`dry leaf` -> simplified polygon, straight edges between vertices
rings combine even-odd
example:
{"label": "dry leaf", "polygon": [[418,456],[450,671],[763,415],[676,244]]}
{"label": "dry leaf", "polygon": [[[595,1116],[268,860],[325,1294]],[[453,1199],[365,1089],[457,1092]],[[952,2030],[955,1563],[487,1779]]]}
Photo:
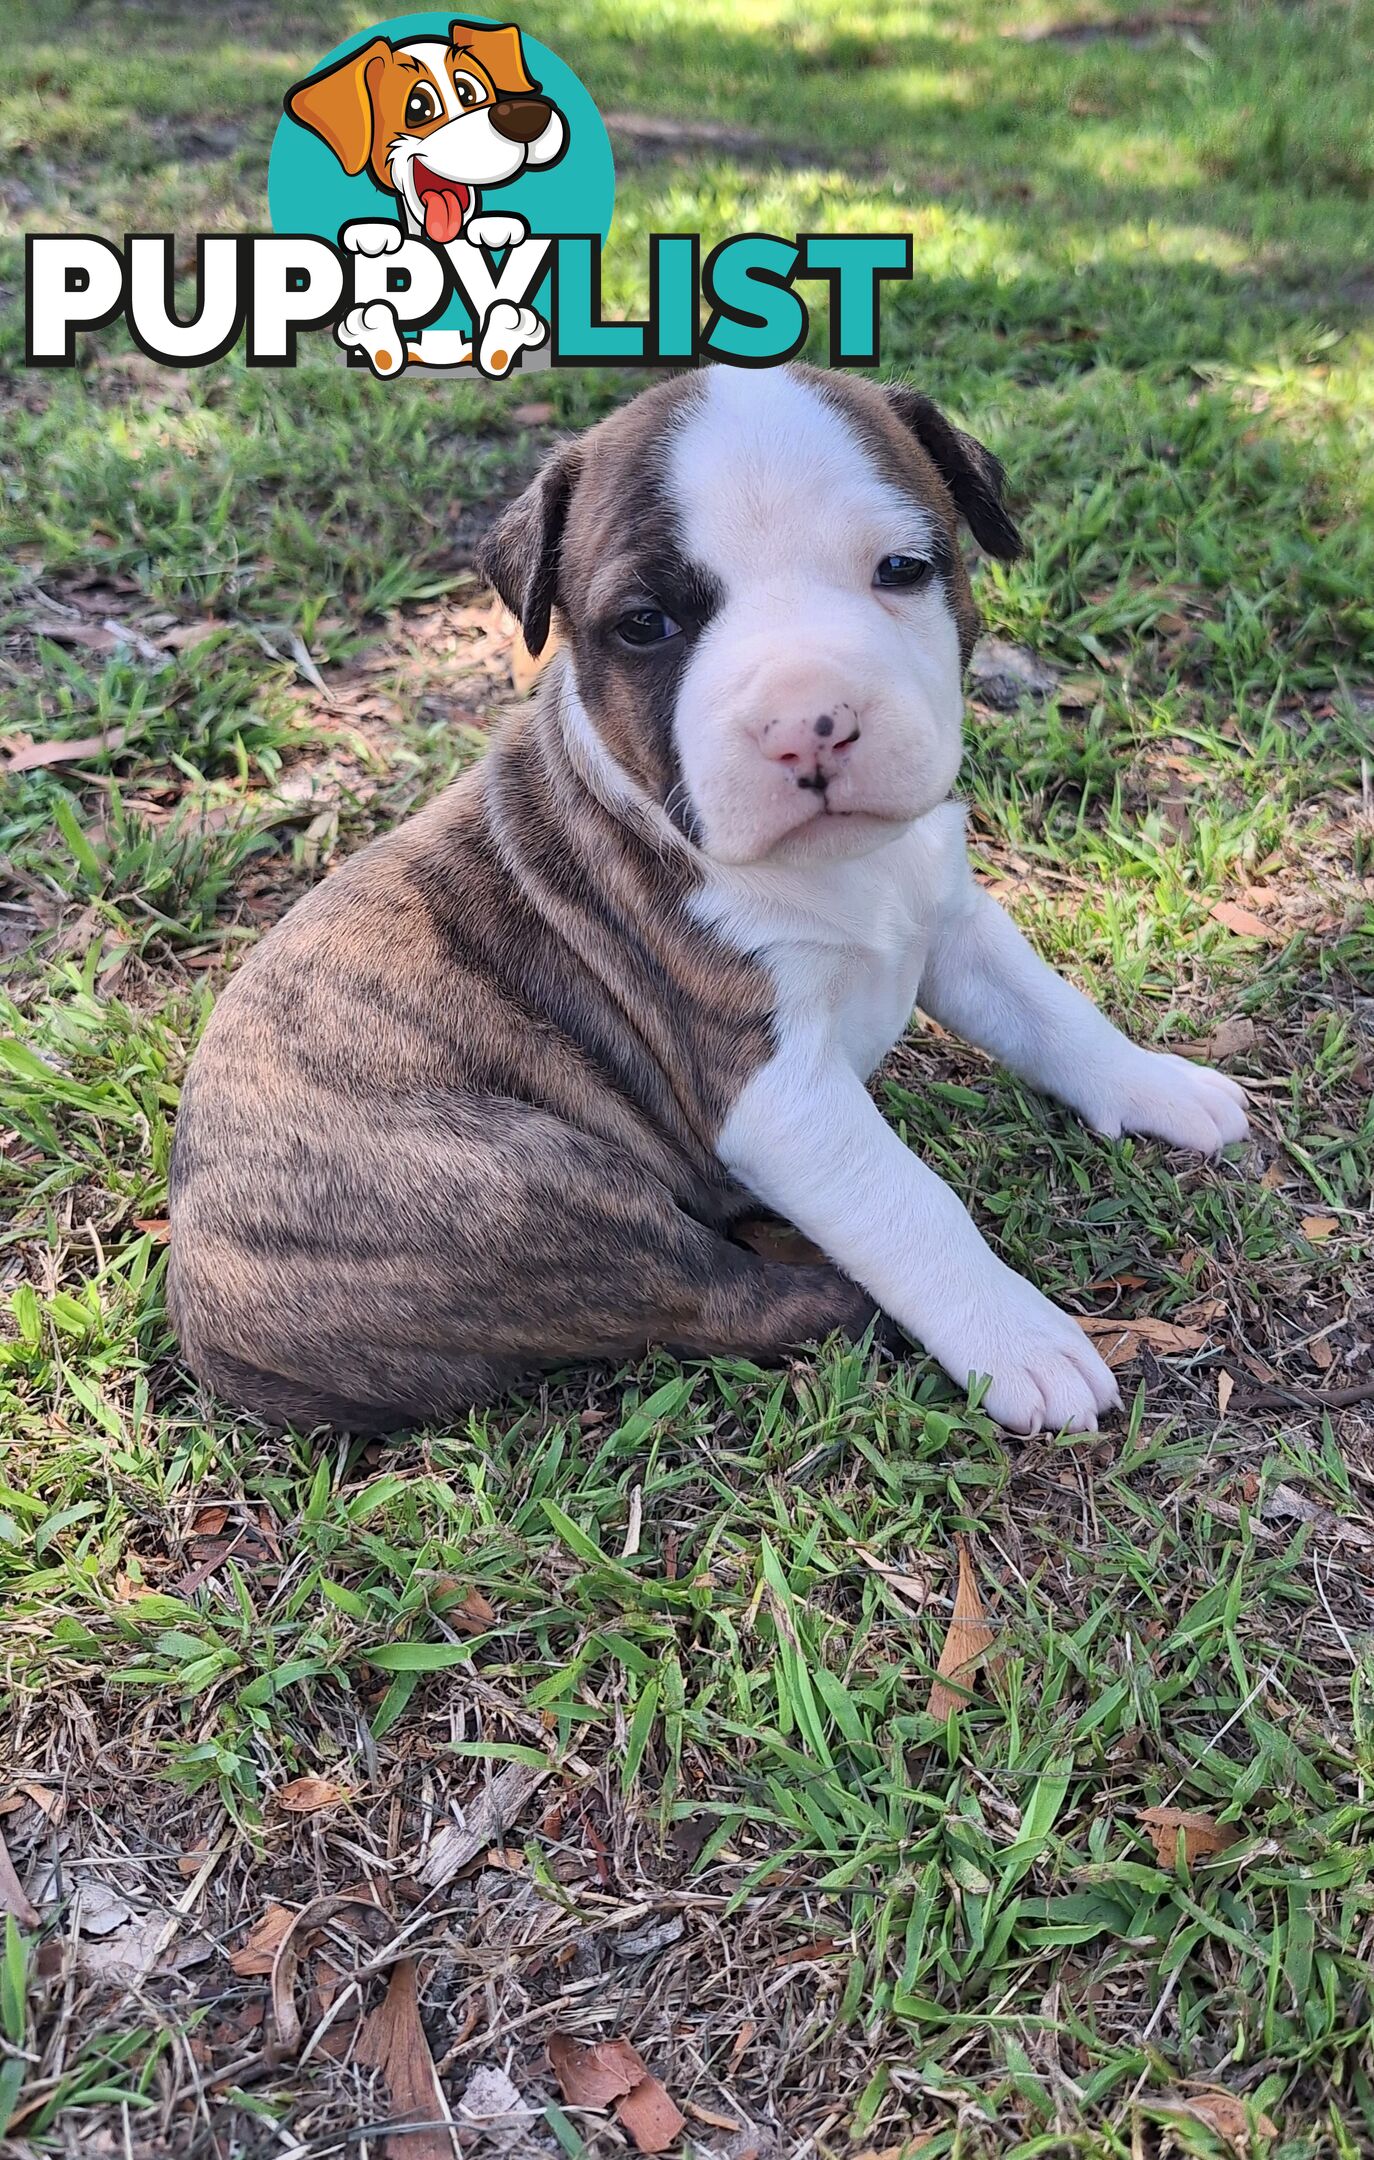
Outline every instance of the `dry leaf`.
{"label": "dry leaf", "polygon": [[505,2071],[497,2067],[483,2065],[473,2071],[461,2097],[458,2109],[459,2120],[465,2126],[488,2128],[495,2126],[523,2126],[532,2112],[522,2094]]}
{"label": "dry leaf", "polygon": [[1177,1852],[1181,1841],[1186,1862],[1190,1866],[1198,1859],[1223,1853],[1240,1840],[1241,1832],[1234,1826],[1221,1824],[1210,1815],[1168,1806],[1160,1806],[1137,1811],[1137,1819],[1142,1824],[1155,1847],[1160,1864],[1171,1869],[1176,1866]]}
{"label": "dry leaf", "polygon": [[[928,1713],[940,1721],[965,1704],[965,1689],[997,1638],[988,1624],[967,1549],[966,1539],[957,1536],[958,1578],[952,1618],[941,1653],[927,1705]],[[958,1687],[947,1684],[956,1679]]]}
{"label": "dry leaf", "polygon": [[277,1791],[274,1797],[278,1806],[290,1813],[303,1814],[316,1812],[335,1805],[348,1796],[348,1788],[335,1782],[311,1776],[303,1776],[289,1783]]}
{"label": "dry leaf", "polygon": [[979,639],[969,662],[969,673],[975,685],[986,701],[1000,707],[1013,708],[1025,692],[1043,696],[1056,689],[1059,678],[1058,669],[1023,647],[994,637],[986,636]]}
{"label": "dry leaf", "polygon": [[1214,903],[1208,911],[1212,918],[1235,935],[1257,939],[1267,942],[1282,942],[1278,935],[1257,915],[1233,902],[1223,900]]}
{"label": "dry leaf", "polygon": [[1206,1347],[1207,1337],[1203,1331],[1152,1318],[1080,1317],[1077,1322],[1095,1342],[1106,1363],[1114,1370],[1133,1361],[1145,1344],[1161,1356],[1186,1354]]}
{"label": "dry leaf", "polygon": [[902,1600],[920,1611],[930,1600],[930,1586],[920,1578],[896,1568],[883,1561],[866,1548],[855,1546],[856,1555]]}
{"label": "dry leaf", "polygon": [[8,773],[39,769],[61,764],[80,761],[105,753],[113,754],[124,746],[127,730],[117,727],[96,735],[59,741],[30,742],[7,754],[0,769]]}
{"label": "dry leaf", "polygon": [[629,2041],[618,2039],[594,2043],[583,2042],[570,2035],[555,2032],[547,2041],[547,2055],[563,2098],[570,2106],[607,2109],[647,2077],[647,2066]]}
{"label": "dry leaf", "polygon": [[1256,2110],[1251,2115],[1242,2099],[1225,2088],[1208,2086],[1184,2093],[1160,2105],[1166,2112],[1191,2114],[1213,2130],[1241,2153],[1247,2152],[1253,2130],[1268,2139],[1279,2136],[1278,2126],[1263,2112]]}
{"label": "dry leaf", "polygon": [[150,1236],[158,1243],[167,1243],[170,1236],[170,1221],[166,1218],[134,1218],[134,1227],[141,1232]]}
{"label": "dry leaf", "polygon": [[38,1808],[50,1822],[60,1823],[65,1815],[65,1800],[63,1794],[49,1787],[27,1779],[16,1780],[13,1792],[0,1807],[0,1812],[8,1812],[26,1799]]}
{"label": "dry leaf", "polygon": [[546,424],[555,417],[555,406],[548,402],[532,402],[512,407],[510,418],[520,425],[536,426]]}
{"label": "dry leaf", "polygon": [[98,1877],[92,1877],[81,1884],[77,1897],[78,1926],[82,1934],[98,1937],[106,1936],[128,1926],[135,1918],[133,1909],[110,1885]]}
{"label": "dry leaf", "polygon": [[1235,1383],[1232,1374],[1223,1368],[1217,1373],[1217,1408],[1219,1417],[1224,1417],[1234,1390]]}
{"label": "dry leaf", "polygon": [[496,1621],[496,1613],[490,1602],[480,1590],[473,1588],[463,1591],[458,1583],[447,1577],[437,1585],[435,1605],[448,1624],[471,1633],[482,1633]]}
{"label": "dry leaf", "polygon": [[23,1926],[32,1928],[40,1925],[40,1916],[21,1885],[2,1836],[0,1836],[0,1912],[10,1913]]}
{"label": "dry leaf", "polygon": [[192,1534],[199,1537],[214,1538],[219,1536],[228,1521],[229,1509],[228,1504],[209,1504],[198,1509],[192,1525]]}
{"label": "dry leaf", "polygon": [[681,2135],[686,2121],[660,2080],[650,2074],[637,2050],[624,2038],[595,2043],[584,2043],[569,2035],[555,2032],[547,2042],[547,2054],[564,2100],[572,2107],[602,2109],[614,2106],[617,2117],[641,2153],[652,2154],[667,2150]]}
{"label": "dry leaf", "polygon": [[229,1962],[236,1975],[244,1978],[270,1975],[277,1950],[296,1918],[290,1909],[274,1903],[268,1905],[250,1931],[244,1945],[229,1955]]}
{"label": "dry leaf", "polygon": [[179,1915],[159,1909],[93,1941],[83,1933],[77,1944],[76,1966],[83,1979],[106,1985],[128,1986],[145,1980],[150,1973],[165,1974],[184,1971],[207,1962],[214,1954],[214,1945],[207,1936],[198,1933],[178,1941]]}
{"label": "dry leaf", "polygon": [[390,2115],[398,2122],[434,2125],[428,2128],[396,2131],[386,2135],[384,2148],[389,2160],[454,2160],[461,2152],[455,2133],[438,2125],[450,2119],[420,2016],[414,1958],[404,1959],[395,1964],[385,2000],[359,2028],[355,2059],[379,2070],[387,2086]]}
{"label": "dry leaf", "polygon": [[1248,1053],[1255,1048],[1256,1030],[1253,1022],[1243,1017],[1235,1017],[1222,1022],[1212,1035],[1208,1046],[1209,1056],[1218,1061]]}
{"label": "dry leaf", "polygon": [[1199,1325],[1225,1317],[1227,1310],[1225,1301],[1218,1298],[1200,1298],[1179,1309],[1179,1324]]}
{"label": "dry leaf", "polygon": [[1321,1242],[1339,1228],[1339,1218],[1329,1215],[1315,1214],[1302,1217],[1300,1224],[1300,1228],[1304,1236],[1313,1242]]}
{"label": "dry leaf", "polygon": [[677,2142],[685,2127],[685,2119],[659,2079],[651,2074],[646,2076],[616,2103],[616,2116],[641,2154],[658,2154],[667,2150]]}
{"label": "dry leaf", "polygon": [[1310,1523],[1334,1538],[1366,1548],[1374,1545],[1374,1534],[1360,1523],[1343,1518],[1327,1505],[1311,1499],[1285,1482],[1273,1486],[1261,1503],[1260,1511],[1264,1520],[1285,1519]]}
{"label": "dry leaf", "polygon": [[183,651],[192,649],[225,628],[225,623],[216,619],[208,619],[177,626],[169,630],[155,642],[168,651]]}

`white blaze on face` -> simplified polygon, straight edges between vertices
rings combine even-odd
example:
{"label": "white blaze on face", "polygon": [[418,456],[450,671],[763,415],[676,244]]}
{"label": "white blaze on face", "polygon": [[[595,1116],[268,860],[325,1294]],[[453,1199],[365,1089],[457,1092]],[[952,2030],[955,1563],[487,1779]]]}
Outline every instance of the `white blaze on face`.
{"label": "white blaze on face", "polygon": [[943,582],[937,575],[922,591],[877,589],[877,564],[892,554],[927,558],[949,543],[932,512],[885,474],[844,410],[785,369],[754,371],[724,367],[707,371],[705,395],[689,407],[669,446],[668,475],[684,552],[717,582],[724,596],[684,670],[674,722],[685,789],[700,818],[706,852],[723,861],[800,860],[868,852],[946,797],[960,764],[962,702],[959,639]]}

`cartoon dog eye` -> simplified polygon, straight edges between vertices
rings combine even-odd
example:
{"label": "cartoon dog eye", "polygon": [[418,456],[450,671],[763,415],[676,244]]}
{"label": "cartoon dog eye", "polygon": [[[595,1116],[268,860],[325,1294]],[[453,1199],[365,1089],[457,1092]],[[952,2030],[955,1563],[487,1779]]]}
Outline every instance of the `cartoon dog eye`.
{"label": "cartoon dog eye", "polygon": [[461,72],[455,72],[453,76],[454,89],[460,106],[466,110],[486,101],[486,93],[483,87],[475,78]]}
{"label": "cartoon dog eye", "polygon": [[404,113],[404,124],[409,128],[415,128],[426,124],[439,116],[440,106],[436,92],[429,85],[419,84],[411,91],[407,100]]}

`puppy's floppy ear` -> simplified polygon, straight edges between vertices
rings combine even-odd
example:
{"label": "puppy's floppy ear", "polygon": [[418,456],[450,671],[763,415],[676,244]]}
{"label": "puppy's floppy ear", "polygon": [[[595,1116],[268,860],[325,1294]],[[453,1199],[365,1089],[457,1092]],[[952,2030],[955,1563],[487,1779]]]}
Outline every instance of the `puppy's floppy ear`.
{"label": "puppy's floppy ear", "polygon": [[555,452],[530,487],[505,510],[478,549],[476,564],[520,623],[525,643],[531,655],[537,657],[547,640],[557,587],[560,552],[567,513],[581,462],[581,446],[574,441]]}
{"label": "puppy's floppy ear", "polygon": [[937,467],[959,511],[979,545],[991,556],[1011,562],[1023,553],[1023,541],[1005,506],[1005,472],[999,460],[979,441],[956,428],[930,399],[901,384],[888,384],[886,393],[898,418],[913,433]]}
{"label": "puppy's floppy ear", "polygon": [[361,173],[371,157],[374,133],[373,88],[383,66],[391,56],[391,48],[385,39],[377,38],[342,59],[327,70],[294,86],[286,95],[285,112],[322,138],[351,177]]}
{"label": "puppy's floppy ear", "polygon": [[519,29],[515,24],[490,25],[454,20],[450,26],[450,41],[457,51],[470,53],[489,76],[498,93],[523,95],[534,92],[538,87],[527,72]]}

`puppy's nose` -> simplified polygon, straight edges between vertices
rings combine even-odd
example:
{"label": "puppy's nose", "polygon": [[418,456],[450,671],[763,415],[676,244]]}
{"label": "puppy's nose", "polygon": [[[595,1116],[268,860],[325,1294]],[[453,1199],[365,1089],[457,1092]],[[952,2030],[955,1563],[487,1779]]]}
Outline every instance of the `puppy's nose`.
{"label": "puppy's nose", "polygon": [[755,732],[764,757],[791,770],[799,784],[824,784],[833,776],[860,735],[860,727],[850,714],[826,712],[804,716],[776,716],[762,722]]}
{"label": "puppy's nose", "polygon": [[509,140],[521,143],[533,142],[543,133],[550,119],[552,108],[548,100],[529,95],[496,102],[491,113],[492,124],[498,133]]}

